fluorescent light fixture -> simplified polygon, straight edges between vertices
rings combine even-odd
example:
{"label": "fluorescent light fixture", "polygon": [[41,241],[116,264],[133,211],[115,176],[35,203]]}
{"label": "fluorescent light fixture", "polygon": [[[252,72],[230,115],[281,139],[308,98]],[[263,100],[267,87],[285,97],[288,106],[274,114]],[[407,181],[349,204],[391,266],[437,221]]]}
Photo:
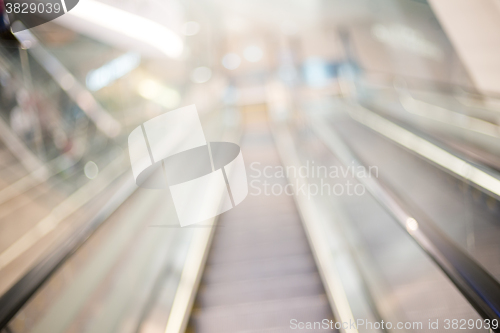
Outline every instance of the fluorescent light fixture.
{"label": "fluorescent light fixture", "polygon": [[147,44],[159,50],[164,54],[172,58],[178,58],[183,53],[183,43],[181,38],[168,28],[158,23],[151,20],[105,4],[92,0],[83,1],[66,15],[77,17],[95,25],[129,37]]}
{"label": "fluorescent light fixture", "polygon": [[97,69],[91,71],[87,74],[86,81],[87,88],[93,91],[97,91],[109,85],[116,80],[124,76],[139,66],[141,57],[140,54],[133,52],[129,52],[109,62]]}

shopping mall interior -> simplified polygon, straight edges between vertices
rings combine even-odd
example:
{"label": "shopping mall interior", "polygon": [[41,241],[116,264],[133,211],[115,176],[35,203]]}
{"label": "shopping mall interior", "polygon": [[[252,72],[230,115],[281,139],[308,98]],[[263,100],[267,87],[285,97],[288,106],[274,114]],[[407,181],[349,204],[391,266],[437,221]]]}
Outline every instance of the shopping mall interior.
{"label": "shopping mall interior", "polygon": [[500,0],[0,0],[0,333],[224,333],[339,332],[343,333],[500,332]]}

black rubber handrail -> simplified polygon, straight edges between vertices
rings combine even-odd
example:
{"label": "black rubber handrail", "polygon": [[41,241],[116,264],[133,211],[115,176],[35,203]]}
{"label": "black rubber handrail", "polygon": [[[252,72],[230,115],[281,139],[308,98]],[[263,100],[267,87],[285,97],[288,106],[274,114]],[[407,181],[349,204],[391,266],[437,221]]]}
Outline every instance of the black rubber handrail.
{"label": "black rubber handrail", "polygon": [[[410,235],[418,244],[437,264],[474,308],[484,319],[495,320],[500,324],[500,283],[493,277],[478,263],[448,237],[424,214],[402,201],[398,195],[375,178],[358,178],[358,181],[364,185],[368,191],[381,205]],[[311,119],[312,127],[325,144],[339,159],[344,165],[364,166],[348,146],[328,125],[324,120],[316,119]],[[494,330],[494,332],[500,332],[499,328]]]}

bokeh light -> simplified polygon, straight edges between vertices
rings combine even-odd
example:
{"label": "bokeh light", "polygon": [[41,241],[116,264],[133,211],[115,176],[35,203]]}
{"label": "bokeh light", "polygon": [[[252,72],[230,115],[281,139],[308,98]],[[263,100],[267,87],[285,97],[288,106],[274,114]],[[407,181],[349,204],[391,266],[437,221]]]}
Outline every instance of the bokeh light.
{"label": "bokeh light", "polygon": [[222,63],[224,67],[230,70],[234,70],[238,68],[239,67],[241,63],[241,59],[237,54],[233,53],[229,53],[225,55],[222,60]]}
{"label": "bokeh light", "polygon": [[247,47],[246,47],[243,54],[245,59],[250,62],[257,62],[261,60],[263,56],[263,50],[259,47],[255,45],[251,45]]}
{"label": "bokeh light", "polygon": [[195,68],[191,73],[190,77],[192,82],[199,83],[204,83],[208,81],[209,81],[212,76],[212,72],[210,68],[203,66]]}

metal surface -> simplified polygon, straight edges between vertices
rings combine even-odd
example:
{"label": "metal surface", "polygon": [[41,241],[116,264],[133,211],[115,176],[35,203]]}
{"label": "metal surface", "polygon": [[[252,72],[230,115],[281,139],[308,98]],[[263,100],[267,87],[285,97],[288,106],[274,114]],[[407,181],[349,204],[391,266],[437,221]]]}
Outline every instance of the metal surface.
{"label": "metal surface", "polygon": [[[332,313],[304,231],[292,197],[285,194],[276,196],[256,195],[251,193],[241,205],[221,216],[216,231],[188,330],[198,332],[234,332],[238,331],[253,332],[282,332],[291,330],[291,320],[295,319],[299,322],[320,322],[324,319],[332,320]],[[281,165],[268,126],[265,121],[247,126],[241,145],[247,167],[255,160],[267,165]]]}
{"label": "metal surface", "polygon": [[[306,230],[308,238],[332,308],[337,322],[344,323],[356,322],[351,305],[352,303],[368,305],[364,295],[356,295],[356,301],[350,300],[345,286],[351,284],[350,290],[354,289],[363,290],[363,286],[358,284],[353,288],[355,282],[343,280],[340,273],[349,274],[353,280],[362,280],[357,271],[348,265],[342,265],[342,262],[353,262],[346,245],[342,240],[343,232],[332,226],[332,221],[337,218],[330,214],[326,214],[317,204],[317,200],[313,200],[299,191],[294,191],[294,197]],[[274,122],[272,127],[275,140],[283,164],[299,169],[301,165],[299,154],[296,149],[292,135],[286,123]],[[298,177],[292,173],[287,173],[288,183],[307,188],[310,184],[307,179]],[[358,327],[342,326],[338,331],[349,333],[358,333]],[[364,316],[373,318],[377,314],[365,312]],[[336,235],[333,235],[332,227]]]}
{"label": "metal surface", "polygon": [[58,268],[62,266],[92,234],[137,188],[132,180],[123,185],[102,209],[97,213],[93,219],[74,234],[66,241],[54,250],[31,269],[13,286],[0,298],[0,329],[5,328],[8,323],[38,289],[56,272]]}
{"label": "metal surface", "polygon": [[[500,285],[489,273],[467,254],[451,241],[430,221],[423,219],[416,220],[412,210],[398,198],[396,194],[383,185],[377,180],[373,178],[359,178],[358,180],[365,185],[368,190],[382,206],[386,209],[442,269],[449,278],[453,282],[481,316],[488,319],[500,319]],[[337,135],[320,119],[312,119],[312,127],[334,154],[345,164],[361,165],[357,158]]]}

